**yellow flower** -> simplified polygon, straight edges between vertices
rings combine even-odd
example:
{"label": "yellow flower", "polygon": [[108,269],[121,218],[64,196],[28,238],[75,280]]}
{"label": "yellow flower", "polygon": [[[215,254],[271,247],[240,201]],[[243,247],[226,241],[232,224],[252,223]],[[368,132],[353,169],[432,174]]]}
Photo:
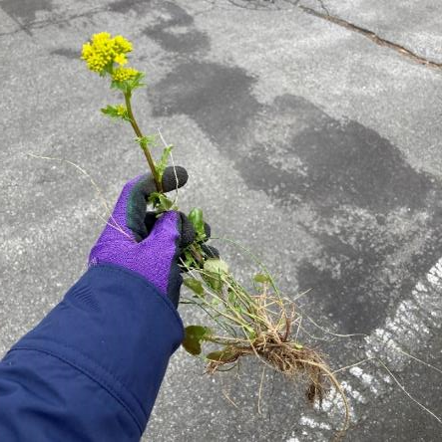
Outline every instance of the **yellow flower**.
{"label": "yellow flower", "polygon": [[113,39],[114,41],[115,46],[116,45],[118,52],[125,53],[131,52],[133,48],[132,43],[120,35],[118,35]]}
{"label": "yellow flower", "polygon": [[139,71],[133,68],[128,68],[120,67],[116,69],[115,70],[112,75],[112,79],[115,81],[121,82],[129,80],[135,77],[139,72]]}
{"label": "yellow flower", "polygon": [[115,57],[114,61],[118,64],[122,66],[123,65],[127,63],[127,57],[123,54],[119,54]]}
{"label": "yellow flower", "polygon": [[115,107],[118,116],[125,116],[127,112],[126,107],[124,105],[120,104]]}
{"label": "yellow flower", "polygon": [[120,65],[127,63],[127,59],[125,54],[132,51],[132,45],[133,44],[120,35],[113,38],[107,31],[93,35],[91,41],[84,44],[81,58],[86,61],[89,69],[95,72],[101,73],[115,62]]}

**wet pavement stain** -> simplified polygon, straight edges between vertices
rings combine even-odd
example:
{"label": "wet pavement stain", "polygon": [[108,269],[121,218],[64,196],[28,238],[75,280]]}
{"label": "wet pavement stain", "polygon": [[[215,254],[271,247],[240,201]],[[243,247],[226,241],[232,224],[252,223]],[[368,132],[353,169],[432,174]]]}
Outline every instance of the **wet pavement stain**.
{"label": "wet pavement stain", "polygon": [[161,9],[170,17],[162,20],[162,24],[170,26],[190,26],[194,24],[194,19],[191,15],[187,13],[187,11],[175,3],[166,1],[167,2],[161,2]]}
{"label": "wet pavement stain", "polygon": [[339,204],[349,204],[377,212],[385,213],[397,207],[420,208],[423,203],[422,196],[427,194],[432,187],[431,183],[427,177],[414,171],[397,148],[374,131],[352,121],[342,124],[330,118],[322,127],[309,128],[298,134],[291,141],[292,147],[306,167],[308,181],[296,179],[297,192],[305,199],[312,200],[319,206],[332,208]]}
{"label": "wet pavement stain", "polygon": [[[258,132],[260,136],[252,136],[254,145],[260,147],[252,150],[254,168],[248,171],[246,178],[251,187],[263,189],[273,197],[296,204],[310,202],[327,217],[340,206],[349,205],[384,214],[397,207],[405,207],[413,210],[425,206],[425,197],[434,187],[430,177],[415,171],[407,162],[399,150],[375,131],[351,120],[339,121],[329,116],[316,106],[303,98],[290,95],[285,95],[276,98],[272,106],[266,108],[263,116],[252,122],[250,129],[252,133]],[[281,121],[284,127],[284,139],[269,127],[268,120]],[[291,156],[292,165],[287,167],[287,160]]]}
{"label": "wet pavement stain", "polygon": [[[442,234],[440,213],[434,210],[442,194],[442,189],[431,176],[413,169],[399,150],[373,130],[351,120],[340,121],[331,117],[316,106],[303,98],[290,95],[285,95],[277,98],[250,123],[248,132],[252,134],[237,165],[250,188],[263,190],[289,210],[305,205],[315,214],[314,219],[299,222],[307,232],[322,245],[314,256],[303,259],[296,269],[300,291],[311,288],[325,314],[340,322],[342,329],[349,333],[360,332],[368,333],[382,323],[387,314],[390,303],[412,287],[438,257],[438,249],[429,245],[439,242]],[[429,265],[425,267],[408,265],[414,257],[423,253]],[[426,242],[427,234],[432,240]]]}
{"label": "wet pavement stain", "polygon": [[7,14],[16,20],[23,24],[29,24],[36,20],[36,16],[37,12],[44,11],[53,11],[53,0],[2,0],[0,3],[0,8],[4,10]]}
{"label": "wet pavement stain", "polygon": [[[178,114],[185,114],[192,118],[211,139],[220,146],[224,146],[228,142],[239,137],[239,133],[256,114],[258,110],[262,107],[254,97],[251,92],[255,79],[240,68],[203,61],[178,64],[169,75],[152,87],[149,93],[153,106],[153,115],[158,116],[168,116]],[[233,151],[236,146],[232,146]]]}
{"label": "wet pavement stain", "polygon": [[143,33],[158,43],[165,51],[187,55],[197,52],[207,52],[210,48],[209,38],[205,33],[195,29],[193,17],[187,13],[184,9],[175,4],[168,2],[164,2],[161,6],[168,16],[170,17],[166,19],[160,19],[154,26],[146,28]]}
{"label": "wet pavement stain", "polygon": [[161,24],[153,28],[145,30],[144,34],[160,44],[163,49],[169,52],[173,52],[183,54],[188,54],[200,51],[206,52],[210,49],[208,37],[201,32],[195,30],[175,33],[162,27]]}

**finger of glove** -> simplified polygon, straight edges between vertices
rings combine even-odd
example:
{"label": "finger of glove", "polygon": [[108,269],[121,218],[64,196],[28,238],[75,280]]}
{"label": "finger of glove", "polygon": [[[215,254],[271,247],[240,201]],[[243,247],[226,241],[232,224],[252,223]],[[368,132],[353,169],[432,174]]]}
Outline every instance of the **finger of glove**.
{"label": "finger of glove", "polygon": [[195,230],[192,223],[184,213],[180,212],[181,228],[181,236],[179,244],[180,249],[182,250],[190,245],[195,241],[196,235]]}
{"label": "finger of glove", "polygon": [[[135,178],[127,183],[124,187],[115,207],[111,220],[120,227],[130,236],[135,237],[136,241],[140,241],[146,237],[148,233],[145,226],[145,219],[147,203],[150,195],[157,191],[155,183],[151,174],[145,174]],[[164,192],[167,192],[182,186],[187,182],[188,176],[184,168],[178,166],[176,167],[169,167],[164,171],[162,183]]]}
{"label": "finger of glove", "polygon": [[209,246],[205,244],[204,243],[201,247],[202,250],[206,257],[212,259],[216,259],[220,258],[220,254],[218,249],[212,246]]}
{"label": "finger of glove", "polygon": [[[195,239],[195,231],[193,225],[185,214],[181,212],[178,212],[180,217],[181,224],[179,226],[180,232],[181,238],[180,236],[179,247],[182,249],[193,243]],[[145,239],[153,228],[158,218],[156,212],[147,212],[145,216],[144,222],[145,230],[144,235],[142,239]]]}
{"label": "finger of glove", "polygon": [[211,229],[210,225],[205,222],[204,225],[205,237],[204,242],[206,242],[210,239],[211,235]]}
{"label": "finger of glove", "polygon": [[157,213],[152,211],[148,211],[145,215],[144,221],[144,225],[143,229],[140,229],[141,234],[139,235],[141,236],[140,241],[144,240],[152,230],[155,224],[158,219],[158,215]]}
{"label": "finger of glove", "polygon": [[138,245],[145,250],[144,255],[152,257],[150,265],[144,271],[148,280],[158,288],[162,293],[166,294],[174,303],[178,303],[179,289],[182,281],[176,261],[178,255],[180,251],[179,245],[181,238],[181,227],[182,221],[179,213],[174,211],[170,211],[163,214],[156,222],[152,230],[147,238]]}
{"label": "finger of glove", "polygon": [[[152,178],[150,175],[147,179],[143,179],[136,184],[131,191],[127,207],[127,227],[134,233],[136,241],[141,241],[146,238],[151,229],[147,229],[146,222],[145,223],[147,202],[151,193],[157,191]],[[163,191],[168,192],[182,187],[187,181],[188,177],[187,172],[184,168],[178,166],[176,167],[169,167],[165,169],[162,181]],[[153,225],[151,219],[151,225]],[[156,221],[156,216],[154,222]]]}

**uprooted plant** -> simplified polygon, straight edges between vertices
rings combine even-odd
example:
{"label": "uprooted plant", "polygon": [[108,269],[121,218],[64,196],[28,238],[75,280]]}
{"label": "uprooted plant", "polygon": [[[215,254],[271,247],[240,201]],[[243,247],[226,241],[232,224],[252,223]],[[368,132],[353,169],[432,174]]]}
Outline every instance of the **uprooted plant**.
{"label": "uprooted plant", "polygon": [[[202,209],[195,208],[187,215],[193,224],[196,234],[196,241],[185,250],[181,265],[186,272],[184,283],[190,290],[191,295],[181,301],[203,310],[213,326],[191,325],[187,327],[183,347],[193,355],[202,355],[204,346],[211,348],[203,356],[207,364],[207,372],[212,373],[232,367],[243,357],[250,356],[293,380],[301,375],[308,380],[306,394],[309,401],[322,401],[326,388],[331,385],[340,393],[345,407],[345,421],[340,435],[349,427],[349,409],[344,391],[319,352],[300,343],[298,333],[301,328],[301,316],[292,301],[282,295],[269,272],[260,264],[261,272],[252,278],[252,288],[248,289],[235,278],[224,261],[214,257],[203,244],[207,239]],[[82,56],[89,69],[111,80],[110,87],[122,93],[125,102],[115,105],[109,105],[101,109],[105,115],[130,123],[136,135],[136,140],[145,156],[158,190],[148,200],[159,218],[164,211],[177,210],[176,203],[165,195],[161,186],[163,173],[168,163],[173,146],[165,143],[161,136],[143,134],[133,112],[131,100],[134,91],[144,86],[145,74],[131,67],[123,67],[128,62],[127,54],[132,51],[132,44],[122,36],[113,36],[105,32],[94,35],[83,47]],[[152,153],[159,149],[163,149],[157,162]]]}

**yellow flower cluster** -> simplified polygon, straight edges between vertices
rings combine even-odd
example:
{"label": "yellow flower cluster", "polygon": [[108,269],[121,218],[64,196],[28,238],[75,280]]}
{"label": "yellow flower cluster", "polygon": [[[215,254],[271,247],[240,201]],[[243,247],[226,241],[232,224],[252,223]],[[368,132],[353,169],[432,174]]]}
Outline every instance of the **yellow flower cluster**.
{"label": "yellow flower cluster", "polygon": [[112,75],[112,79],[115,81],[121,82],[129,80],[133,78],[138,74],[139,74],[139,71],[133,68],[128,68],[120,67],[116,69],[115,70]]}
{"label": "yellow flower cluster", "polygon": [[92,71],[102,73],[107,66],[114,62],[122,66],[128,62],[125,54],[132,51],[132,44],[130,42],[120,35],[116,36],[113,39],[110,34],[106,32],[101,32],[103,33],[94,34],[90,42],[84,43],[82,51],[82,59],[86,61],[88,68]]}

